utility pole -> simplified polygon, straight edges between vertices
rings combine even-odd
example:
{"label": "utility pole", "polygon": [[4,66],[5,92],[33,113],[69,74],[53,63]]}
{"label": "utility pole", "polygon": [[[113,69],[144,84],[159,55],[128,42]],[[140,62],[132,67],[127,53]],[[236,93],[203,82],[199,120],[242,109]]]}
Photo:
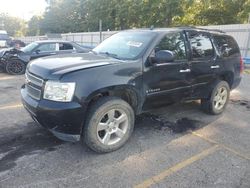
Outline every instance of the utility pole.
{"label": "utility pole", "polygon": [[99,20],[99,25],[100,39],[100,44],[102,41],[102,20]]}
{"label": "utility pole", "polygon": [[[247,57],[248,55],[249,50],[250,48],[249,49],[250,43],[250,30],[248,30],[248,37],[247,41],[246,50],[244,56]],[[249,12],[248,24],[250,24],[250,14]]]}

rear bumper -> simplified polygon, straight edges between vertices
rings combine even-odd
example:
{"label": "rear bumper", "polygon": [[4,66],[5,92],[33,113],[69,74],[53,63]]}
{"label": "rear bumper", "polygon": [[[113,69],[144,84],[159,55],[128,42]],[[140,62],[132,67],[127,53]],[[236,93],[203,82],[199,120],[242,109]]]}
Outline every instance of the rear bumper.
{"label": "rear bumper", "polygon": [[85,117],[85,109],[79,104],[75,102],[63,103],[59,102],[55,102],[41,99],[42,100],[38,101],[32,98],[27,94],[26,89],[22,86],[21,92],[22,102],[26,110],[28,111],[32,118],[42,126],[52,132],[57,138],[67,141],[76,141],[80,140],[81,131]]}
{"label": "rear bumper", "polygon": [[232,90],[239,86],[239,85],[241,81],[242,77],[238,77],[234,79],[234,83],[233,83],[231,88]]}

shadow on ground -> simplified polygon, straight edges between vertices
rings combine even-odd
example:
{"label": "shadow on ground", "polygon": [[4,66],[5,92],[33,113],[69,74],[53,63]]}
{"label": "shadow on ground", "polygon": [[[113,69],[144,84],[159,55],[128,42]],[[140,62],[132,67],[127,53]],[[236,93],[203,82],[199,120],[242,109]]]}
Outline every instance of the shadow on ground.
{"label": "shadow on ground", "polygon": [[10,129],[8,130],[0,130],[7,133],[5,136],[0,138],[0,172],[11,169],[12,168],[16,166],[16,160],[24,156],[38,154],[38,153],[54,151],[56,149],[55,146],[61,145],[63,142],[59,140],[46,130],[34,126],[35,123],[31,122],[28,127],[30,126],[35,127],[30,131],[26,131],[20,132],[14,135],[10,135],[6,132],[10,132],[14,131]]}

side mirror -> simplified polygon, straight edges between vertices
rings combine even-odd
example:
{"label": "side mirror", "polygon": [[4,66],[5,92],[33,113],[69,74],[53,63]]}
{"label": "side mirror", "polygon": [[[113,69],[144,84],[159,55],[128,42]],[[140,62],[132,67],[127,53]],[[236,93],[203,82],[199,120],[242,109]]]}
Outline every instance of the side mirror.
{"label": "side mirror", "polygon": [[38,49],[34,51],[36,52],[34,53],[39,54],[40,52],[40,50]]}
{"label": "side mirror", "polygon": [[173,62],[175,58],[175,57],[172,51],[165,50],[161,50],[157,52],[156,53],[154,58],[153,56],[153,62],[157,64],[165,63],[169,62]]}

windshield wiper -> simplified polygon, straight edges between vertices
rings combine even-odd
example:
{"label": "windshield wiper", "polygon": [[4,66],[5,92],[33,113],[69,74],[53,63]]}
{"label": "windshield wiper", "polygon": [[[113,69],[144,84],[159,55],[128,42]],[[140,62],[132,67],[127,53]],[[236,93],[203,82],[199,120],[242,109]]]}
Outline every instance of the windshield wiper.
{"label": "windshield wiper", "polygon": [[97,54],[98,54],[96,51],[92,50],[90,50],[90,52],[96,55]]}
{"label": "windshield wiper", "polygon": [[120,59],[117,54],[115,54],[107,52],[99,52],[99,54],[104,54],[108,56],[116,59]]}

